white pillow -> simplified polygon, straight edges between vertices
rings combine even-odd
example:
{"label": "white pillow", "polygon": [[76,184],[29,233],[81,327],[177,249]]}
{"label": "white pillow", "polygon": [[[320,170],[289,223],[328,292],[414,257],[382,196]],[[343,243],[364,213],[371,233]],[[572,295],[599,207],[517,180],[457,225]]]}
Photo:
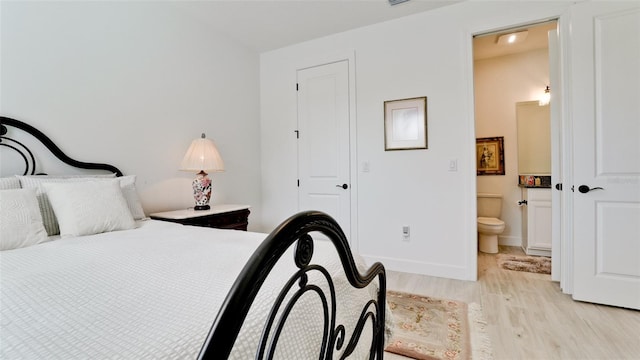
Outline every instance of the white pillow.
{"label": "white pillow", "polygon": [[131,229],[135,227],[135,222],[124,197],[118,179],[112,180],[99,180],[74,183],[47,183],[43,184],[46,194],[58,220],[61,237],[88,235],[112,231]]}
{"label": "white pillow", "polygon": [[126,201],[130,211],[135,220],[140,220],[146,217],[135,186],[136,179],[136,175],[130,175],[128,176],[124,176],[117,178],[120,182],[121,189]]}
{"label": "white pillow", "polygon": [[[57,219],[44,190],[43,184],[50,183],[74,183],[90,181],[108,181],[112,179],[105,179],[104,176],[100,177],[71,177],[49,176],[16,176],[19,180],[23,188],[35,188],[45,228],[49,236],[59,234],[60,232]],[[143,219],[145,215],[143,210],[135,188],[136,175],[118,177],[117,179],[120,183],[128,205],[132,214],[136,220]]]}
{"label": "white pillow", "polygon": [[11,190],[0,190],[0,250],[9,250],[38,244],[47,240],[47,234],[43,224],[36,197],[36,193],[34,189],[13,189]]}
{"label": "white pillow", "polygon": [[0,190],[16,189],[20,189],[21,188],[19,180],[15,177],[2,177],[4,178],[0,178]]}

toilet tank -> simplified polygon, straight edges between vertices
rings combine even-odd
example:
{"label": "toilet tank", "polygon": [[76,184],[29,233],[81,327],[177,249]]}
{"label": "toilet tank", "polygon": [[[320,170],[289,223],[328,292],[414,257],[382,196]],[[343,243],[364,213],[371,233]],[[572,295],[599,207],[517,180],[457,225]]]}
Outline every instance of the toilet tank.
{"label": "toilet tank", "polygon": [[501,214],[502,200],[502,194],[481,193],[477,193],[477,217],[488,217],[499,218]]}

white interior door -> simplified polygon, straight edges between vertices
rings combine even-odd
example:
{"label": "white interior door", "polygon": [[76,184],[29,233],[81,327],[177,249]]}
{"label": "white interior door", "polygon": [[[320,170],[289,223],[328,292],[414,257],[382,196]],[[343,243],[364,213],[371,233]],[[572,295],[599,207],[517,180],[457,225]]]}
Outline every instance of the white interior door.
{"label": "white interior door", "polygon": [[551,175],[552,179],[551,200],[551,211],[552,215],[551,224],[551,246],[552,268],[551,277],[553,281],[561,281],[561,264],[562,254],[561,239],[563,219],[562,214],[563,207],[561,193],[563,180],[561,171],[562,167],[562,123],[560,73],[560,56],[558,36],[558,30],[550,30],[548,34],[549,62],[550,88],[553,89],[554,101],[549,105],[550,109],[551,161]]}
{"label": "white interior door", "polygon": [[574,207],[573,225],[574,229],[574,299],[636,309],[640,309],[640,2],[584,2],[573,6],[571,17],[572,44],[571,61],[571,81],[573,125],[574,187],[573,199]]}
{"label": "white interior door", "polygon": [[299,210],[319,210],[327,213],[339,223],[346,235],[350,236],[351,226],[350,222],[351,208],[350,196],[351,188],[350,174],[349,97],[349,71],[348,60],[303,69],[297,72],[298,90],[298,132]]}

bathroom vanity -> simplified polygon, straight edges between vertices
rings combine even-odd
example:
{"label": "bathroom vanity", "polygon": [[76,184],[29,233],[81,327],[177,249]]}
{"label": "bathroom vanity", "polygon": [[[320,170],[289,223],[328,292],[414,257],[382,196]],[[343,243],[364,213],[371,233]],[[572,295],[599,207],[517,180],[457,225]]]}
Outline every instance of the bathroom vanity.
{"label": "bathroom vanity", "polygon": [[540,106],[536,100],[516,103],[518,154],[518,169],[519,177],[518,181],[522,194],[522,245],[523,249],[528,255],[551,256],[552,242],[552,203],[551,180],[551,133],[549,105]]}
{"label": "bathroom vanity", "polygon": [[551,189],[539,187],[522,187],[522,198],[527,202],[522,208],[522,246],[525,253],[529,255],[546,256],[551,257],[552,239],[552,230]]}

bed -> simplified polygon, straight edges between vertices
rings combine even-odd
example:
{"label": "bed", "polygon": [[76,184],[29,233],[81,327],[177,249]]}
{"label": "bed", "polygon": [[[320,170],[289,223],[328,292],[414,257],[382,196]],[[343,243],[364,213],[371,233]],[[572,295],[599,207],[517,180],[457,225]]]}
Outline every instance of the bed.
{"label": "bed", "polygon": [[[146,219],[135,197],[135,176],[125,176],[114,165],[82,162],[69,158],[42,132],[19,120],[0,116],[0,146],[19,153],[25,164],[24,174],[0,180],[0,209],[3,233],[10,231],[7,199],[17,195],[21,205],[29,204],[35,230],[16,230],[19,236],[39,238],[38,242],[10,244],[0,252],[0,359],[22,358],[217,359],[273,358],[278,359],[382,359],[385,337],[386,280],[384,267],[378,262],[367,268],[359,257],[352,255],[345,234],[330,216],[316,211],[301,212],[290,217],[269,234],[196,227]],[[59,177],[36,175],[36,158],[23,142],[12,137],[14,131],[22,131],[36,138],[61,161],[78,168],[101,172],[106,175]],[[57,218],[60,235],[45,226],[49,215],[41,213],[43,193]],[[88,216],[93,211],[86,194],[106,194],[95,201],[101,201],[100,216]],[[320,233],[331,241],[316,239]],[[95,219],[110,219],[106,225]]]}

